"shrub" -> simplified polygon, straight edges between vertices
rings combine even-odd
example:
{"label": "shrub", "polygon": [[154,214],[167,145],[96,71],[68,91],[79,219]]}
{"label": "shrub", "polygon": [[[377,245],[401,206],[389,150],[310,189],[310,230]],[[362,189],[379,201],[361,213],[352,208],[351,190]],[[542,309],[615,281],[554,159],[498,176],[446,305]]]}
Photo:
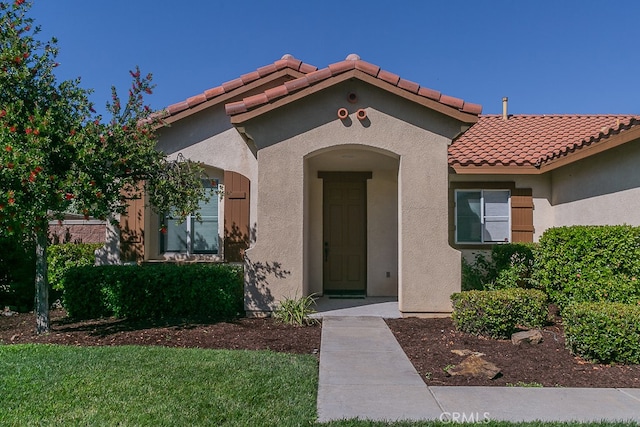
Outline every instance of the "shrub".
{"label": "shrub", "polygon": [[55,290],[64,290],[64,274],[70,267],[91,266],[95,264],[95,250],[103,246],[101,243],[66,243],[60,244],[50,245],[47,250],[47,258],[48,280],[51,287]]}
{"label": "shrub", "polygon": [[149,264],[140,266],[114,266],[78,267],[69,269],[65,276],[64,304],[70,316],[78,319],[111,316],[133,318],[145,318],[180,317],[226,319],[237,317],[243,311],[243,273],[242,268],[224,264]]}
{"label": "shrub", "polygon": [[489,290],[519,287],[530,288],[530,279],[534,263],[534,253],[535,243],[511,243],[494,245],[491,251],[491,256],[488,261],[483,254],[477,254],[473,263],[469,263],[463,257],[462,264],[462,290]]}
{"label": "shrub", "polygon": [[453,309],[452,318],[457,329],[471,334],[488,336],[494,338],[507,338],[520,327],[532,328],[541,327],[546,323],[548,314],[547,298],[545,294],[538,290],[514,288],[510,289],[487,291],[469,291],[452,294]]}
{"label": "shrub", "polygon": [[598,302],[594,303],[573,303],[566,307],[563,314],[563,321],[565,330],[566,344],[571,352],[586,359],[602,363],[621,363],[636,364],[640,363],[640,306],[627,304],[606,302]]}
{"label": "shrub", "polygon": [[462,261],[462,279],[461,288],[463,291],[476,290],[483,290],[486,284],[490,283],[492,281],[495,274],[493,271],[493,264],[482,254],[476,254],[474,262],[468,262],[463,256]]}
{"label": "shrub", "polygon": [[535,270],[532,278],[540,288],[546,291],[552,301],[558,304],[562,309],[572,302],[590,302],[605,301],[629,303],[637,303],[640,299],[640,227],[622,226],[573,226],[548,229],[541,237],[535,253]]}
{"label": "shrub", "polygon": [[2,249],[0,252],[0,310],[5,306],[10,306],[15,310],[24,312],[32,310],[34,306],[35,286],[35,244],[30,241],[24,241],[9,237],[0,239],[0,245]]}
{"label": "shrub", "polygon": [[272,317],[280,322],[298,326],[300,326],[318,323],[318,319],[308,317],[316,311],[310,307],[316,303],[312,294],[308,296],[299,298],[286,298],[279,302],[278,307],[272,312]]}

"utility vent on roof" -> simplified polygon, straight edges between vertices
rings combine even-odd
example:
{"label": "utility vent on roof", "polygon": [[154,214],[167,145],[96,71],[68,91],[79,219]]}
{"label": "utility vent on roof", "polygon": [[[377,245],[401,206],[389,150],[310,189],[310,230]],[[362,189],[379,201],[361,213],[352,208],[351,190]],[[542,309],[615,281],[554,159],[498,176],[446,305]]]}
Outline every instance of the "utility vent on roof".
{"label": "utility vent on roof", "polygon": [[503,97],[502,101],[503,105],[503,112],[502,116],[503,120],[508,120],[508,97]]}

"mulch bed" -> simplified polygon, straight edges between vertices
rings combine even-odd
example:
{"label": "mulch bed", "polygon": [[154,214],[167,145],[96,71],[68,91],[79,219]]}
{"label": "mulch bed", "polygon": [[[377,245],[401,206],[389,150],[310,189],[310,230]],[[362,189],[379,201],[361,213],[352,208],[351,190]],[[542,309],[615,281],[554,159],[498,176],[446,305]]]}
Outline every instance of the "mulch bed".
{"label": "mulch bed", "polygon": [[[426,319],[409,318],[405,319],[388,319],[387,323],[418,372],[428,385],[447,386],[467,385],[472,386],[542,385],[546,387],[597,387],[640,388],[640,365],[612,365],[593,364],[573,355],[566,349],[562,325],[559,323],[543,328],[543,340],[540,344],[515,346],[510,340],[497,340],[480,337],[456,331],[450,318],[438,319]],[[455,349],[465,349],[486,354],[483,358],[499,367],[502,375],[495,379],[454,376],[447,376],[445,368],[458,364],[465,358],[450,352]]]}
{"label": "mulch bed", "polygon": [[50,334],[39,335],[35,333],[35,314],[18,314],[8,317],[0,315],[0,343],[8,344],[29,343],[40,343],[82,346],[151,345],[170,347],[193,348],[263,350],[301,354],[317,354],[320,347],[321,326],[297,327],[281,324],[265,318],[244,318],[229,322],[188,321],[184,319],[176,319],[160,321],[136,321],[111,318],[83,321],[70,321],[63,310],[55,310],[50,312],[51,324]]}
{"label": "mulch bed", "polygon": [[[640,388],[640,365],[624,366],[610,366],[590,363],[572,355],[565,348],[561,322],[544,328],[544,341],[537,345],[514,346],[509,340],[495,340],[478,337],[456,331],[450,319],[428,319],[408,318],[387,320],[388,325],[423,379],[429,385],[444,385],[501,386],[518,384],[571,387],[625,387]],[[0,315],[0,344],[43,343],[83,346],[118,345],[158,345],[170,347],[190,347],[220,349],[244,349],[251,350],[268,349],[273,351],[301,354],[317,354],[320,347],[321,326],[297,327],[280,324],[268,318],[239,319],[231,322],[196,322],[179,319],[168,321],[133,321],[110,318],[78,322],[67,319],[63,310],[55,310],[51,312],[52,330],[49,334],[39,336],[34,333],[35,317],[33,313],[8,316]],[[501,376],[493,380],[446,375],[445,368],[458,364],[465,358],[452,353],[453,349],[464,349],[484,353],[484,358],[501,368]]]}

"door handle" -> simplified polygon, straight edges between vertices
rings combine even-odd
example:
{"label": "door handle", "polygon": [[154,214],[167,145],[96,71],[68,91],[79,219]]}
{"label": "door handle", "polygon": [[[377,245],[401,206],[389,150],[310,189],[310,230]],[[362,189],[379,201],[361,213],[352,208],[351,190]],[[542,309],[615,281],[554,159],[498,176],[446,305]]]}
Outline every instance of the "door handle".
{"label": "door handle", "polygon": [[328,242],[324,242],[324,261],[327,262],[328,262],[329,250],[329,244]]}

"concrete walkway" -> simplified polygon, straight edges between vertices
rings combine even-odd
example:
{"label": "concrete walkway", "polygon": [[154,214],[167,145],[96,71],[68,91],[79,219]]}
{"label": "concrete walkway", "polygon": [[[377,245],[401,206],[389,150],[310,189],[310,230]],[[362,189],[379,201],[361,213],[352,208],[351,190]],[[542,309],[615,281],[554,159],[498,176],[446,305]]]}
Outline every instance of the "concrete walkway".
{"label": "concrete walkway", "polygon": [[509,387],[427,387],[419,376],[382,318],[372,316],[348,317],[323,316],[317,408],[320,422],[349,418],[377,420],[415,420],[482,421],[486,419],[512,421],[598,421],[603,420],[640,421],[640,389],[525,388]]}

